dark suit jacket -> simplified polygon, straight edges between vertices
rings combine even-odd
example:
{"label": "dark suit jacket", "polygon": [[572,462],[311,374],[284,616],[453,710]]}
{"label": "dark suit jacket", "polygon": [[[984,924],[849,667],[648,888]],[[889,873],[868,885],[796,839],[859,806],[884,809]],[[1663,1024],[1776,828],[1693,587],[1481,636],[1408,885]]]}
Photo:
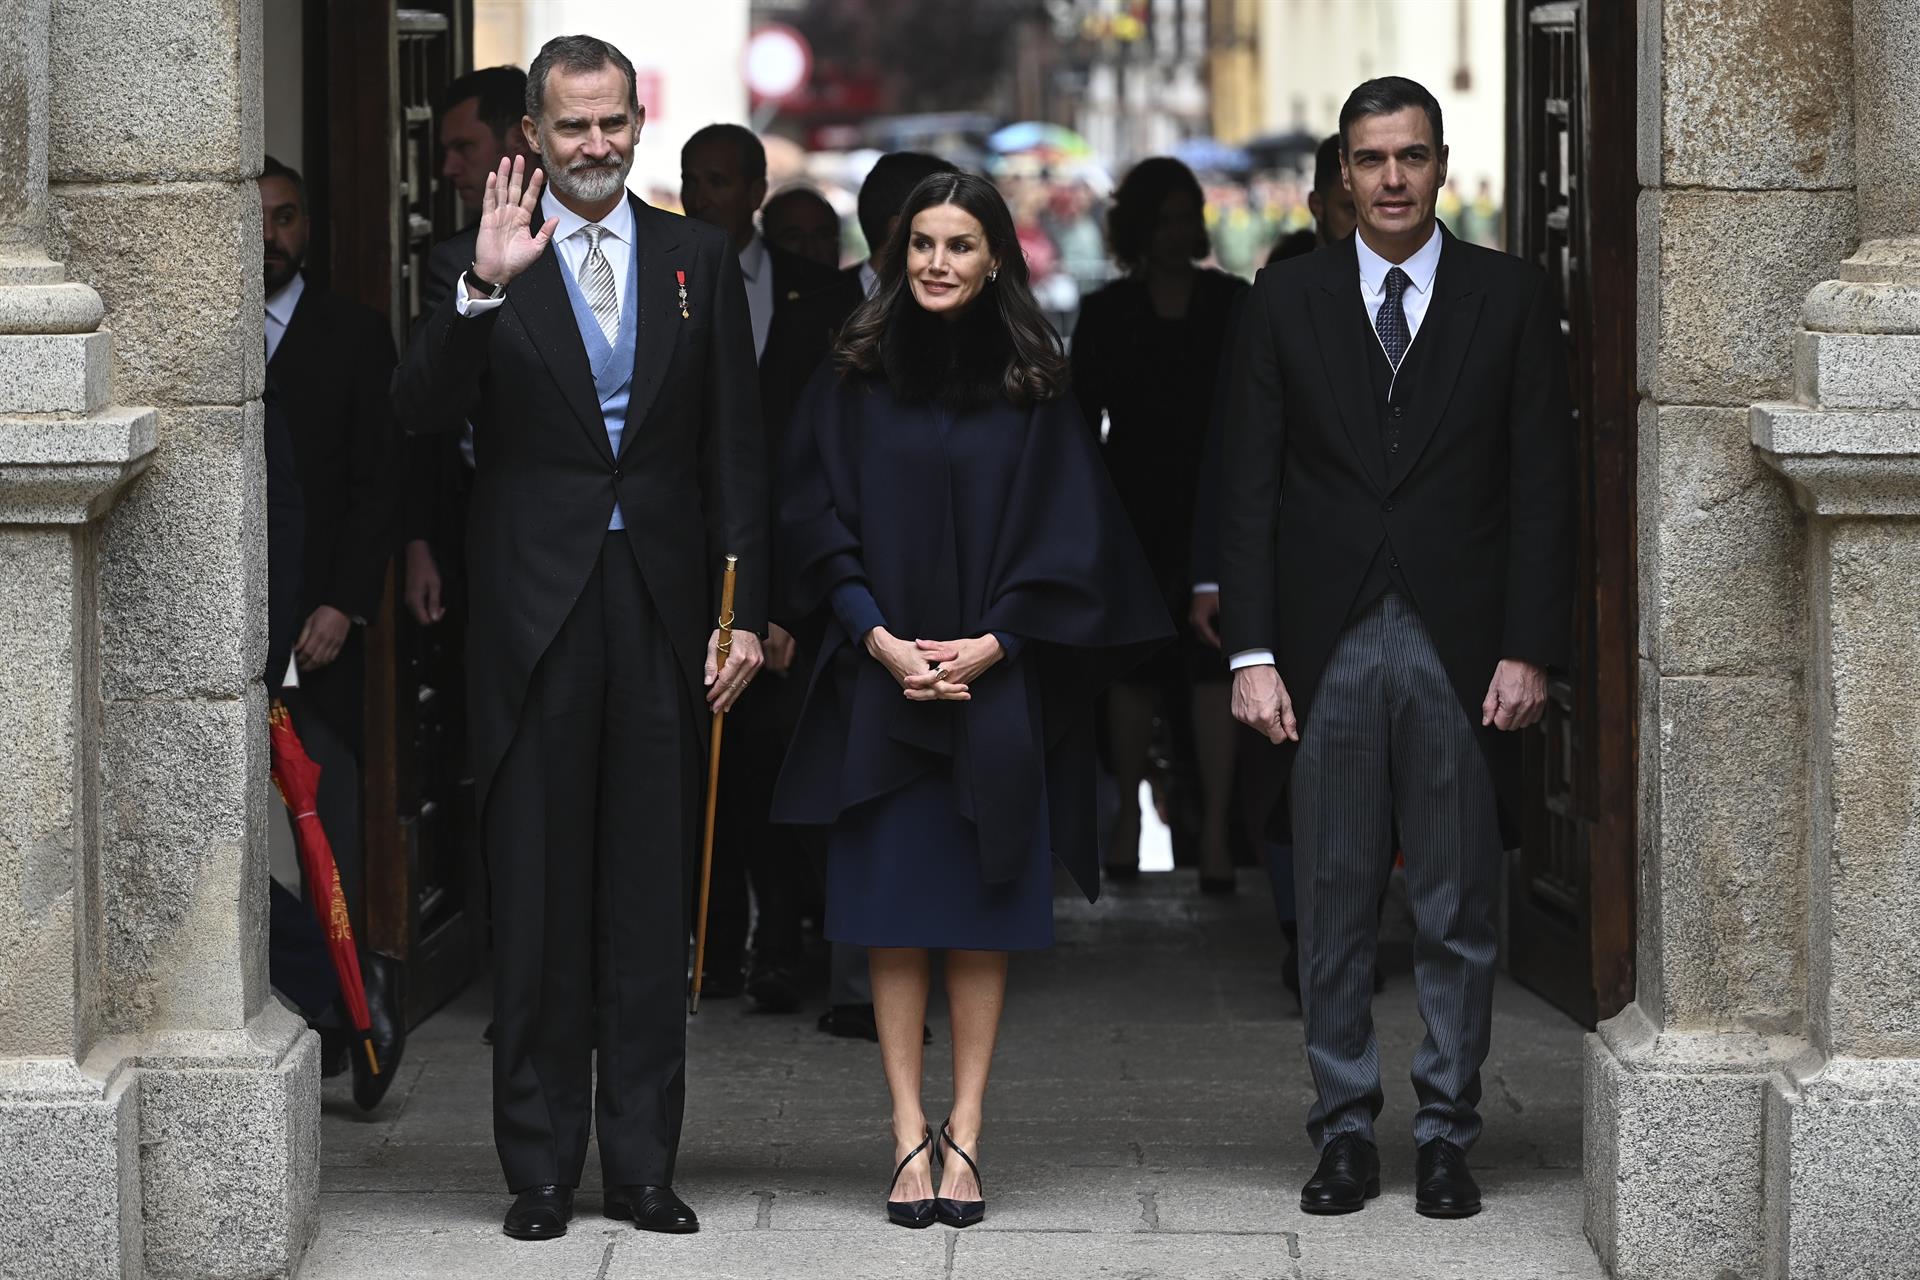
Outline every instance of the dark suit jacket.
{"label": "dark suit jacket", "polygon": [[334,295],[309,280],[268,369],[290,426],[306,508],[301,618],[320,605],[330,605],[353,617],[371,619],[378,611],[394,530],[393,429],[387,389],[396,361],[388,322],[370,308]]}
{"label": "dark suit jacket", "polygon": [[290,424],[276,386],[269,380],[264,395],[264,448],[266,475],[268,538],[268,649],[264,680],[269,693],[277,695],[282,687],[292,647],[305,618],[300,613],[306,513]]}
{"label": "dark suit jacket", "polygon": [[[455,489],[465,484],[461,472],[467,467],[459,448],[459,432],[407,435],[400,443],[402,481],[398,504],[399,540],[401,545],[417,540],[434,543],[437,557],[448,535]],[[478,228],[477,223],[434,245],[429,254],[427,278],[422,284],[420,325],[425,323],[449,292],[458,276],[473,260]],[[442,563],[442,574],[449,569]]]}
{"label": "dark suit jacket", "polygon": [[[760,366],[762,409],[770,436],[777,441],[815,370],[824,362],[841,327],[865,298],[857,267],[831,273],[821,286],[777,308]],[[777,448],[770,456],[778,458]]]}
{"label": "dark suit jacket", "polygon": [[[1496,665],[1505,658],[1562,666],[1568,659],[1572,584],[1572,429],[1558,311],[1545,274],[1521,260],[1446,236],[1431,300],[1416,341],[1432,344],[1402,400],[1408,412],[1401,450],[1389,461],[1382,444],[1366,342],[1373,340],[1360,292],[1353,238],[1261,271],[1241,328],[1228,421],[1219,553],[1225,650],[1271,649],[1303,725],[1309,724],[1314,691],[1376,553],[1387,544],[1474,726]],[[1517,735],[1485,730],[1481,740],[1504,795],[1517,783]]]}
{"label": "dark suit jacket", "polygon": [[[456,314],[451,277],[442,283],[446,295],[416,333],[394,384],[395,412],[411,432],[452,431],[473,422],[477,465],[469,515],[469,652],[471,741],[482,806],[492,775],[513,737],[531,673],[573,606],[598,558],[617,498],[645,582],[683,671],[690,708],[703,706],[705,643],[715,623],[723,555],[740,556],[735,626],[763,633],[767,576],[765,460],[746,301],[736,257],[721,231],[629,199],[635,219],[639,328],[631,401],[619,457],[611,450],[558,255],[550,249],[508,287],[505,304],[473,318]],[[685,272],[689,315],[682,317],[675,272]]]}
{"label": "dark suit jacket", "polygon": [[773,296],[776,317],[782,309],[806,296],[835,283],[840,273],[835,269],[778,248],[769,242],[766,247],[773,270]]}

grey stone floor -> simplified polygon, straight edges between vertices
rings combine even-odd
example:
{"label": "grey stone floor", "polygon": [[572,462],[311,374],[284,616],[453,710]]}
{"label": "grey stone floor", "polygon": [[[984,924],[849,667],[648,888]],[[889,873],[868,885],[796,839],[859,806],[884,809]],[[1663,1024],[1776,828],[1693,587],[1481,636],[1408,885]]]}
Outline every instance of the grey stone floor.
{"label": "grey stone floor", "polygon": [[[1467,1223],[1430,1223],[1412,1212],[1409,1060],[1420,1033],[1403,947],[1389,952],[1389,987],[1376,1003],[1390,1098],[1382,1120],[1385,1194],[1360,1215],[1330,1219],[1302,1216],[1296,1195],[1313,1162],[1300,1126],[1309,1095],[1297,1016],[1277,977],[1278,942],[1260,873],[1242,871],[1242,892],[1226,903],[1192,894],[1187,876],[1151,876],[1092,905],[1061,897],[1059,943],[1050,953],[1018,957],[981,1148],[990,1217],[974,1230],[909,1232],[886,1225],[880,1211],[890,1163],[886,1100],[875,1046],[820,1035],[813,1015],[755,1016],[735,1002],[710,1002],[690,1027],[690,1099],[677,1186],[703,1217],[697,1237],[654,1237],[600,1217],[598,1171],[591,1155],[571,1234],[556,1242],[524,1245],[498,1233],[506,1200],[491,1145],[485,992],[479,986],[417,1030],[392,1095],[372,1117],[354,1109],[344,1079],[325,1086],[321,1227],[300,1274],[308,1280],[488,1278],[555,1280],[992,1277],[1253,1280],[1508,1280],[1604,1276],[1581,1232],[1579,1028],[1515,985],[1502,982],[1486,1085],[1487,1134],[1474,1154],[1489,1207]],[[927,1110],[940,1116],[948,1077],[945,1026],[935,1013]]]}

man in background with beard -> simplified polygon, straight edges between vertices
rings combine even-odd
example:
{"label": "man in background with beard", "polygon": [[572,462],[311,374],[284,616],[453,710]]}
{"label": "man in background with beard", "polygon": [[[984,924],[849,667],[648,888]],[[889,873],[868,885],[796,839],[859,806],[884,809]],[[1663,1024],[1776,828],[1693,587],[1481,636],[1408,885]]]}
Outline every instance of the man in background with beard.
{"label": "man in background with beard", "polygon": [[[396,360],[387,321],[374,311],[308,280],[303,271],[313,229],[301,174],[268,156],[258,183],[263,219],[263,281],[268,384],[289,431],[304,508],[297,632],[293,644],[294,674],[283,694],[303,743],[322,769],[316,809],[332,845],[354,934],[367,939],[360,794],[366,626],[378,613],[393,538],[394,500],[390,462],[393,432],[385,390]],[[379,1061],[396,1065],[404,1038],[399,962],[365,950],[361,961]],[[323,1019],[323,1072],[336,1075],[353,1063],[356,1102],[367,1110],[377,1105],[395,1077],[391,1068],[374,1074],[361,1053],[348,1054],[348,1037],[335,1019]],[[268,673],[276,681],[287,677],[285,668]]]}

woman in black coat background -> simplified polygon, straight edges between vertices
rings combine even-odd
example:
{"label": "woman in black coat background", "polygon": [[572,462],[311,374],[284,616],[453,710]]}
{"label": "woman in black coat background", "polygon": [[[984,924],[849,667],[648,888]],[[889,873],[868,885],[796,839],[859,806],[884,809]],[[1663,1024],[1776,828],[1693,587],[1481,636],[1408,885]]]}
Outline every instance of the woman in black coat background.
{"label": "woman in black coat background", "polygon": [[[1236,276],[1197,265],[1212,252],[1204,220],[1204,193],[1191,171],[1177,160],[1158,156],[1139,162],[1123,179],[1108,218],[1110,253],[1129,274],[1085,298],[1072,343],[1073,388],[1089,429],[1102,441],[1102,453],[1127,514],[1147,551],[1172,617],[1187,619],[1195,585],[1188,568],[1201,461],[1234,303],[1249,286]],[[1117,879],[1137,874],[1140,830],[1139,787],[1147,768],[1156,711],[1169,725],[1176,762],[1197,774],[1201,803],[1198,877],[1203,891],[1231,892],[1236,878],[1228,837],[1235,727],[1230,711],[1225,663],[1217,647],[1187,635],[1111,689],[1106,706],[1107,758],[1119,784],[1121,805],[1107,852],[1107,871]],[[1180,848],[1188,831],[1183,804],[1166,805]]]}
{"label": "woman in black coat background", "polygon": [[[897,1151],[888,1217],[902,1226],[971,1225],[985,1213],[975,1153],[1011,951],[1052,944],[1052,861],[1059,858],[1091,899],[1098,891],[1091,712],[1099,688],[1172,634],[1151,575],[1072,403],[1060,342],[1035,305],[1009,212],[994,186],[971,175],[941,174],[922,182],[906,203],[873,297],[856,312],[794,415],[785,451],[778,531],[790,608],[798,616],[826,606],[827,622],[802,715],[776,791],[775,821],[830,824],[826,932],[831,940],[867,946]],[[954,1103],[939,1142],[947,1162],[935,1197],[930,1132],[921,1100],[922,1033],[931,980],[930,949],[943,949],[953,1037]]]}

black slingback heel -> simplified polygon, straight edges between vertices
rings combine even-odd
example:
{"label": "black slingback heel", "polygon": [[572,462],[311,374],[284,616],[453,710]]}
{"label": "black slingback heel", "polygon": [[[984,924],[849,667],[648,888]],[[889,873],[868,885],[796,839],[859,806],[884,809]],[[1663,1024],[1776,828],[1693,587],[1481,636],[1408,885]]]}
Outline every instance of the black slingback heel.
{"label": "black slingback heel", "polygon": [[[896,1201],[890,1198],[886,1201],[887,1217],[892,1224],[910,1229],[926,1229],[936,1221],[937,1213],[935,1201],[931,1199]],[[921,1142],[898,1165],[889,1188],[889,1197],[907,1165],[924,1152],[928,1152],[933,1140],[929,1129]]]}
{"label": "black slingback heel", "polygon": [[[936,1197],[934,1204],[938,1221],[953,1228],[967,1228],[983,1220],[985,1211],[985,1199],[963,1201],[945,1197]],[[940,1138],[945,1146],[961,1158],[972,1172],[984,1197],[984,1183],[976,1164],[968,1153],[952,1141],[948,1126],[950,1122],[943,1122]]]}

